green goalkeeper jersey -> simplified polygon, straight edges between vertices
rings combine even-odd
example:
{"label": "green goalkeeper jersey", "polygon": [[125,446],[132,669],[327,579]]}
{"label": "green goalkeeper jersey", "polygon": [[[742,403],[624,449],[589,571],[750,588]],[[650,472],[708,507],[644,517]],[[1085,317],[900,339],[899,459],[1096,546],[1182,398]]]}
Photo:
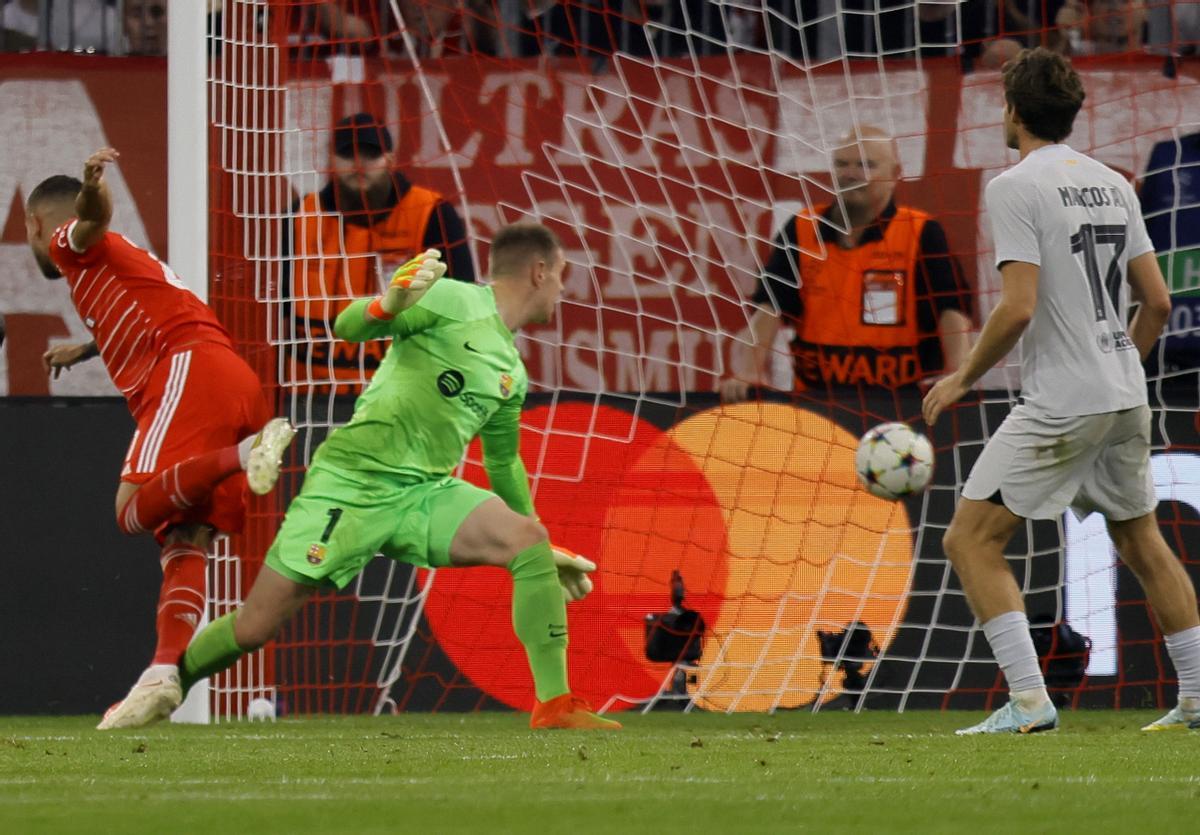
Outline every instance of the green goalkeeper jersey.
{"label": "green goalkeeper jersey", "polygon": [[363,318],[369,299],[354,301],[338,317],[333,331],[340,338],[354,342],[391,336],[392,344],[366,391],[358,398],[351,421],[331,433],[315,454],[313,464],[333,466],[345,472],[388,474],[405,480],[424,481],[445,477],[454,470],[471,440],[478,434],[483,442],[484,463],[492,488],[513,510],[531,516],[533,511],[526,473],[519,454],[519,421],[529,379],[511,334],[499,316],[491,287],[440,279],[418,301],[391,321],[375,322]]}

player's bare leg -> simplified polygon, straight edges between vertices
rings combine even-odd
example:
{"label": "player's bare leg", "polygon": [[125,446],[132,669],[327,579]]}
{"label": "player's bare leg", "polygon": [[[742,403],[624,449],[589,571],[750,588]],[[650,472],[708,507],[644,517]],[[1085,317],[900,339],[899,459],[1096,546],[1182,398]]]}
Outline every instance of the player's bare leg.
{"label": "player's bare leg", "polygon": [[163,574],[156,619],[157,645],[152,663],[140,676],[124,699],[111,707],[97,726],[100,730],[141,727],[168,717],[181,703],[183,694],[179,676],[178,663],[204,612],[206,584],[207,554],[212,538],[212,529],[205,525],[176,526],[164,538],[161,561]]}
{"label": "player's bare leg", "polygon": [[1200,725],[1200,626],[1195,589],[1187,573],[1162,536],[1154,512],[1136,519],[1108,523],[1110,536],[1121,558],[1137,577],[1164,634],[1168,652],[1178,675],[1179,693],[1177,705],[1163,717],[1144,727],[1145,732],[1179,729]]}
{"label": "player's bare leg", "polygon": [[488,565],[506,567],[513,576],[513,630],[524,646],[534,678],[537,701],[531,719],[531,727],[541,729],[620,729],[620,724],[592,713],[589,706],[570,692],[567,673],[567,612],[555,561],[545,528],[534,519],[514,512],[498,497],[480,504],[459,527],[450,545],[450,562],[457,567]]}
{"label": "player's bare leg", "polygon": [[1003,551],[1022,520],[1002,505],[990,502],[961,499],[943,542],[943,547],[956,572],[972,610],[982,624],[1005,612],[1025,611],[1020,591]]}
{"label": "player's bare leg", "polygon": [[255,581],[254,585],[242,606],[236,612],[233,634],[238,647],[246,653],[259,649],[275,637],[283,626],[297,613],[316,591],[316,587],[300,583],[283,576],[268,566],[264,566]]}
{"label": "player's bare leg", "polygon": [[1010,687],[1011,700],[982,723],[959,731],[960,735],[1013,732],[1028,733],[1054,729],[1057,725],[1057,713],[1047,694],[1019,588],[1003,552],[1021,520],[1001,504],[964,498],[960,502],[943,541],[944,549],[958,576],[972,610],[982,625],[985,635]]}
{"label": "player's bare leg", "polygon": [[215,620],[199,633],[189,646],[181,664],[180,676],[184,694],[197,681],[228,668],[241,656],[259,649],[275,637],[280,629],[315,593],[316,587],[299,583],[281,575],[269,566],[264,565],[242,607]]}

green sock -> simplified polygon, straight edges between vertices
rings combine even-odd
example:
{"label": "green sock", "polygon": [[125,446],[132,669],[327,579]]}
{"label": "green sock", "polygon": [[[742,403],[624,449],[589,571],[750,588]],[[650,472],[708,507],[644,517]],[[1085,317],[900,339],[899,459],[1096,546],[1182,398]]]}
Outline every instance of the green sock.
{"label": "green sock", "polygon": [[514,557],[508,568],[513,577],[513,608],[512,615],[514,631],[525,648],[534,680],[537,699],[544,702],[569,692],[567,669],[567,622],[566,607],[549,542],[542,542],[523,551]]}
{"label": "green sock", "polygon": [[235,609],[210,623],[193,638],[184,655],[180,668],[181,685],[185,694],[198,681],[231,666],[245,651],[237,644],[234,634],[234,625],[237,613]]}

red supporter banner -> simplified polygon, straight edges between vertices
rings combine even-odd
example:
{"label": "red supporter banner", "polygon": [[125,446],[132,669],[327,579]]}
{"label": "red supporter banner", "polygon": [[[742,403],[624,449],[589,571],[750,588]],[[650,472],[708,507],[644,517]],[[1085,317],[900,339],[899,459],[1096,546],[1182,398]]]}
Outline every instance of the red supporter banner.
{"label": "red supporter banner", "polygon": [[[996,72],[963,76],[956,61],[869,63],[807,73],[747,54],[734,62],[724,57],[653,64],[621,57],[601,75],[542,68],[537,62],[458,59],[424,63],[421,73],[368,61],[358,82],[335,83],[324,62],[287,81],[283,167],[295,197],[324,185],[331,125],[346,114],[367,110],[383,118],[396,138],[398,165],[412,181],[438,189],[461,209],[477,242],[485,242],[499,224],[531,216],[547,221],[564,236],[571,268],[558,322],[528,335],[523,346],[532,379],[544,386],[587,391],[710,390],[724,370],[728,347],[745,333],[751,295],[774,233],[799,206],[829,201],[828,150],[855,124],[874,123],[896,137],[902,168],[897,200],[930,212],[945,225],[952,248],[981,297],[980,313],[986,315],[997,289],[980,202],[985,182],[1014,161],[1000,129],[1002,97]],[[0,354],[0,395],[115,395],[99,363],[86,364],[51,382],[34,363],[48,344],[87,338],[61,284],[42,280],[24,242],[23,196],[46,175],[76,171],[89,151],[108,143],[123,153],[109,177],[117,203],[113,227],[166,257],[166,64],[158,59],[0,55],[0,109],[6,152],[0,162],[0,311],[9,319],[9,338]],[[1122,59],[1114,63],[1078,61],[1089,94],[1071,144],[1132,176],[1140,174],[1153,143],[1174,137],[1200,107],[1195,65],[1185,64],[1177,78],[1165,78],[1158,61]],[[481,273],[486,271],[486,246],[476,247]]]}

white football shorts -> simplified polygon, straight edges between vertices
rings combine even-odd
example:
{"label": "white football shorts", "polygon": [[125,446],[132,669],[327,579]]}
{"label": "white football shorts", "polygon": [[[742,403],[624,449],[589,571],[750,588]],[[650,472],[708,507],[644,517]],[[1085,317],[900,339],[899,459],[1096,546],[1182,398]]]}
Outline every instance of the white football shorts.
{"label": "white football shorts", "polygon": [[1151,410],[1145,405],[1121,411],[1081,416],[1055,417],[1033,414],[1023,403],[1012,410],[986,445],[963,487],[962,497],[985,502],[998,494],[1001,501],[1016,516],[1034,519],[1056,519],[1070,506],[1080,518],[1097,511],[1111,521],[1124,521],[1140,517],[1156,509],[1157,501],[1150,464]]}

